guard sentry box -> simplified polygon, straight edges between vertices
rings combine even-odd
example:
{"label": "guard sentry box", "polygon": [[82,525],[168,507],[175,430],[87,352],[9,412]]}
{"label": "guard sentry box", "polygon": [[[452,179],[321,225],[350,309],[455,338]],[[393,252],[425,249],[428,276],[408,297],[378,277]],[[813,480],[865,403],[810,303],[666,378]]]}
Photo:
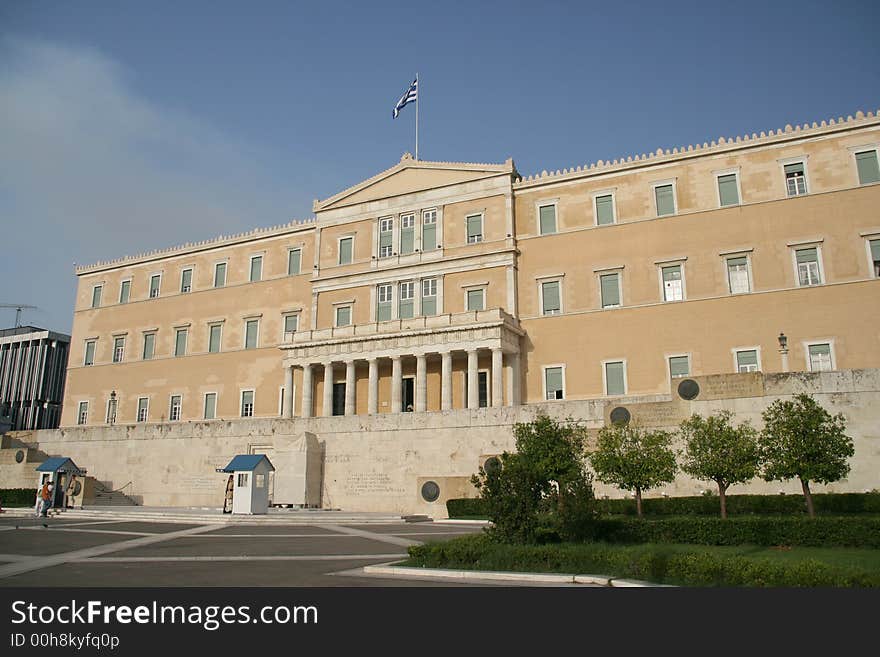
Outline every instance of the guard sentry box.
{"label": "guard sentry box", "polygon": [[247,455],[236,455],[225,468],[216,471],[233,474],[233,496],[232,513],[253,515],[258,514],[267,514],[269,501],[268,493],[269,489],[269,473],[276,470],[265,454],[251,454]]}

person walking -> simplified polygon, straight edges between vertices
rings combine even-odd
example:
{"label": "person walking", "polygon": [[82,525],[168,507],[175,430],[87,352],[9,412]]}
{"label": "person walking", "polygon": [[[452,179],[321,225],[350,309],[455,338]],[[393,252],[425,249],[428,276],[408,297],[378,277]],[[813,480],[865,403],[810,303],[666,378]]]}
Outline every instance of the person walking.
{"label": "person walking", "polygon": [[47,517],[48,512],[52,505],[53,497],[53,485],[50,479],[44,484],[41,490],[41,497],[42,503],[40,515],[42,517]]}

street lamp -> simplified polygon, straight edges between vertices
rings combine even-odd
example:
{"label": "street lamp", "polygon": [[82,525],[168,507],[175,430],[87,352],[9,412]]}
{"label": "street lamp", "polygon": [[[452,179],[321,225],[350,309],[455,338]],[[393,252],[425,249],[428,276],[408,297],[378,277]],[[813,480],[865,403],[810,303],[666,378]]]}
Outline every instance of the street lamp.
{"label": "street lamp", "polygon": [[782,366],[782,372],[789,372],[788,356],[788,352],[787,345],[788,339],[786,335],[781,331],[778,337],[779,351],[781,356]]}
{"label": "street lamp", "polygon": [[116,414],[116,398],[117,396],[115,390],[113,390],[110,395],[109,424],[111,425],[115,424]]}

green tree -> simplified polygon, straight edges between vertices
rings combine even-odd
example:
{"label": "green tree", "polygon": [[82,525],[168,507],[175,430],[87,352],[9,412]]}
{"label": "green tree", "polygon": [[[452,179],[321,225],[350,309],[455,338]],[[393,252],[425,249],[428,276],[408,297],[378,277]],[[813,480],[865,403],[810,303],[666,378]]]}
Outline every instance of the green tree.
{"label": "green tree", "polygon": [[673,434],[660,430],[647,430],[631,425],[614,424],[601,428],[598,435],[597,448],[589,455],[589,460],[598,480],[635,493],[638,515],[642,518],[642,492],[673,480],[677,469],[675,455],[671,447]]}
{"label": "green tree", "polygon": [[793,400],[775,400],[762,414],[764,426],[760,439],[761,456],[764,463],[763,478],[768,481],[798,478],[801,483],[807,509],[810,516],[814,518],[815,512],[809,484],[814,481],[825,484],[845,478],[851,468],[846,460],[854,455],[853,440],[845,434],[846,422],[842,413],[832,416],[808,394],[797,394]]}
{"label": "green tree", "polygon": [[684,462],[680,465],[683,471],[699,480],[710,480],[716,483],[719,490],[721,518],[727,518],[726,493],[730,485],[748,482],[757,475],[759,466],[759,452],[757,440],[757,431],[746,422],[737,427],[731,424],[732,414],[728,411],[722,411],[717,414],[704,418],[698,414],[694,414],[680,425],[680,434],[685,443]]}
{"label": "green tree", "polygon": [[533,422],[515,424],[514,431],[517,452],[503,453],[500,458],[501,466],[487,470],[482,467],[472,479],[486,505],[489,517],[493,524],[488,533],[496,540],[519,543],[535,542],[539,538],[540,530],[548,527],[565,539],[582,538],[587,532],[593,517],[593,498],[591,477],[585,466],[586,431],[570,418],[561,423],[541,414]]}

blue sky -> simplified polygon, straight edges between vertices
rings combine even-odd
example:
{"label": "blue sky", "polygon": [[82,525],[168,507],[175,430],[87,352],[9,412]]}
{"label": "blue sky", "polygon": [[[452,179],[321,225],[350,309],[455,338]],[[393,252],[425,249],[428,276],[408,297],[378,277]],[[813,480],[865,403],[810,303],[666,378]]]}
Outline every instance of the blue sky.
{"label": "blue sky", "polygon": [[[391,110],[415,74],[420,73],[420,157],[425,160],[500,162],[512,156],[523,175],[640,153],[880,108],[880,2],[613,3],[567,2],[180,2],[10,1],[0,2],[0,245],[0,302],[37,305],[23,321],[62,331],[71,329],[75,283],[72,266],[310,216],[312,198],[325,198],[396,163],[404,151],[413,150],[413,106],[392,121]],[[14,311],[0,310],[0,325],[13,325]]]}

